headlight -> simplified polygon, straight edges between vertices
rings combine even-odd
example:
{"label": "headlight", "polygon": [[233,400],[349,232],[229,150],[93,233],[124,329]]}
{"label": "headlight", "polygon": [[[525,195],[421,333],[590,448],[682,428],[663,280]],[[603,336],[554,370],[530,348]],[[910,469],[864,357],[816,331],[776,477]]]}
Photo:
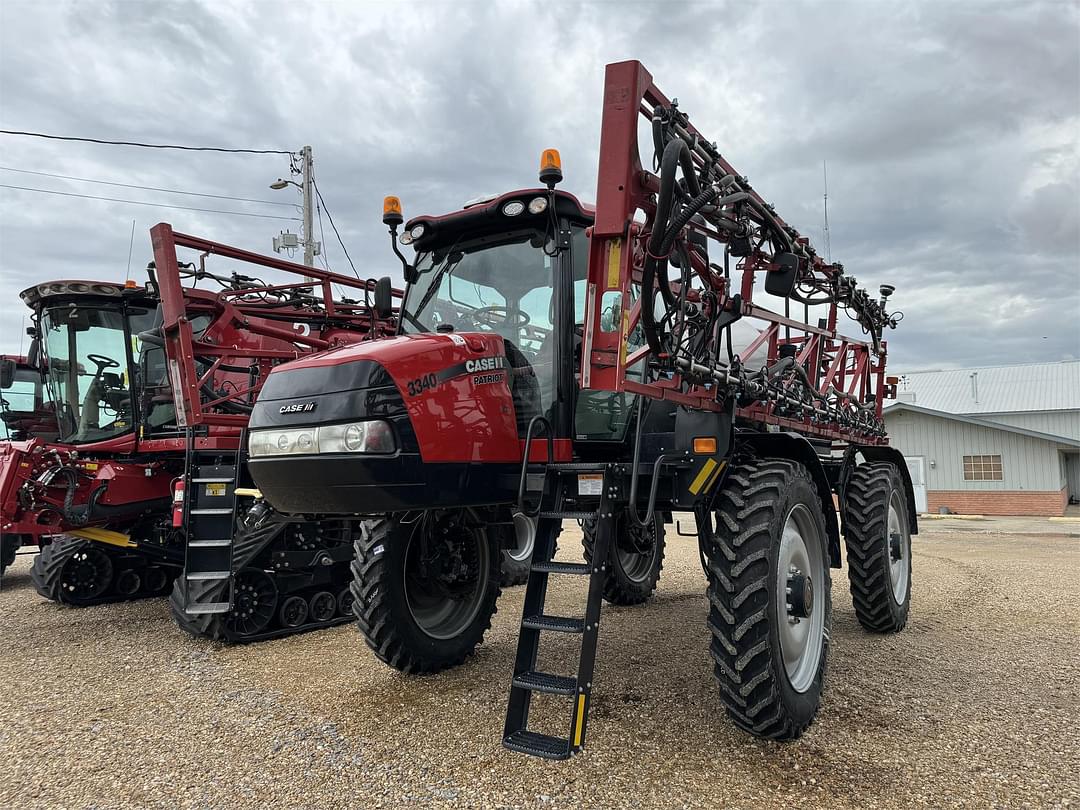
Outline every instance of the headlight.
{"label": "headlight", "polygon": [[509,201],[502,208],[502,213],[507,216],[516,216],[521,214],[525,209],[524,203],[517,201]]}
{"label": "headlight", "polygon": [[396,449],[396,442],[391,424],[381,420],[371,420],[362,422],[293,429],[274,429],[254,430],[249,433],[248,451],[251,458],[292,455],[309,455],[331,453],[393,453]]}
{"label": "headlight", "polygon": [[546,198],[542,197],[536,197],[529,202],[528,209],[531,214],[539,214],[546,210],[548,203]]}
{"label": "headlight", "polygon": [[409,232],[409,233],[413,240],[420,239],[425,232],[425,225],[421,223],[414,226]]}
{"label": "headlight", "polygon": [[310,428],[252,431],[249,435],[249,454],[253,457],[280,455],[302,454],[318,452],[313,448],[317,447],[317,428]]}
{"label": "headlight", "polygon": [[319,430],[319,453],[392,453],[397,448],[392,429],[387,421],[373,420],[356,423],[321,426]]}
{"label": "headlight", "polygon": [[399,240],[400,244],[404,245],[408,245],[412,243],[413,239],[412,235],[408,232],[404,232],[400,235]]}

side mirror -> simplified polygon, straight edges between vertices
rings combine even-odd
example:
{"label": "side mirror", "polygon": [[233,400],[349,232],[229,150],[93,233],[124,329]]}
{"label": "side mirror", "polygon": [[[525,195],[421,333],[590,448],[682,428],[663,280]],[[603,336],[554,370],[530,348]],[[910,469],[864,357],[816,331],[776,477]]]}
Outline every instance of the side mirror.
{"label": "side mirror", "polygon": [[374,305],[377,315],[381,318],[387,318],[391,316],[393,312],[392,289],[391,280],[389,276],[382,276],[376,283],[374,294]]}
{"label": "side mirror", "polygon": [[0,389],[7,389],[12,387],[15,378],[16,366],[16,360],[9,358],[0,359]]}
{"label": "side mirror", "polygon": [[799,258],[793,253],[777,253],[774,257],[773,262],[776,267],[766,272],[765,289],[767,293],[780,297],[789,297],[794,289],[796,283],[799,266]]}

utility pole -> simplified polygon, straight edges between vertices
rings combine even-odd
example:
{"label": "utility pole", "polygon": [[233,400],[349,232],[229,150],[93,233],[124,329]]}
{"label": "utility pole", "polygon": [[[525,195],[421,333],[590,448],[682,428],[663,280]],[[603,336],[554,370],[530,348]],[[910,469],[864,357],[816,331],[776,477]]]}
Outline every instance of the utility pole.
{"label": "utility pole", "polygon": [[[304,266],[315,267],[314,256],[321,254],[321,246],[314,238],[313,162],[311,146],[305,145],[302,149],[300,155],[302,182],[298,184],[294,181],[281,178],[270,184],[270,189],[281,190],[291,185],[297,187],[302,192],[302,218],[304,257]],[[275,252],[288,252],[291,257],[291,251],[297,249],[300,241],[296,234],[284,230],[278,237],[274,237],[273,244]],[[294,160],[291,167],[293,175],[298,173]],[[314,277],[306,276],[305,281],[314,282]]]}
{"label": "utility pole", "polygon": [[313,183],[312,164],[312,147],[307,145],[302,148],[301,154],[303,179],[302,180],[304,241],[304,265],[310,267],[314,267],[315,245],[313,226],[313,211],[312,188]]}

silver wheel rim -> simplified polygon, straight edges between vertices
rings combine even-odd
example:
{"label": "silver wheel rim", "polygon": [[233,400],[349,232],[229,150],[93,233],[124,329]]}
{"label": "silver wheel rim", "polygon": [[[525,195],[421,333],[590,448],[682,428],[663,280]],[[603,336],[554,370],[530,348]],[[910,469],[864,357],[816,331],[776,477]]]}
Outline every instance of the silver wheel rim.
{"label": "silver wheel rim", "polygon": [[413,544],[417,539],[417,533],[425,529],[427,521],[420,519],[411,535],[404,556],[403,568],[404,595],[409,612],[418,628],[425,634],[436,640],[454,639],[471,624],[479,612],[487,586],[489,571],[489,549],[484,537],[474,532],[470,532],[470,539],[477,544],[479,575],[476,584],[467,598],[458,599],[411,588],[411,579],[408,567]]}
{"label": "silver wheel rim", "polygon": [[506,550],[507,555],[515,562],[531,561],[535,541],[537,520],[518,512],[513,515],[513,519],[516,541],[516,545],[512,548]]}
{"label": "silver wheel rim", "polygon": [[910,535],[908,531],[905,512],[898,492],[893,490],[889,502],[887,524],[887,551],[889,555],[889,568],[893,599],[898,605],[903,603],[906,597],[910,578]]}
{"label": "silver wheel rim", "polygon": [[[809,509],[804,504],[797,504],[789,512],[782,531],[776,580],[776,594],[780,647],[786,673],[792,688],[799,693],[808,691],[816,679],[823,650],[825,613],[824,564],[821,539],[818,528]],[[788,581],[791,576],[809,576],[813,596],[808,617],[791,616]]]}

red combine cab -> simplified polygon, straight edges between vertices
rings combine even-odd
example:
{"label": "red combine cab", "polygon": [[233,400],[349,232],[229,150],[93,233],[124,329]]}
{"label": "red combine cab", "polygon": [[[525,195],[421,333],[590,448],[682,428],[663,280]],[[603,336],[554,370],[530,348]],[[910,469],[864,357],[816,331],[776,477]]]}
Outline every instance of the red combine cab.
{"label": "red combine cab", "polygon": [[[602,601],[627,605],[647,600],[658,582],[664,554],[664,527],[674,511],[693,512],[710,601],[709,642],[722,705],[738,727],[771,740],[797,738],[817,714],[829,649],[832,570],[841,566],[841,520],[856,613],[866,629],[889,633],[905,626],[910,598],[910,537],[917,529],[911,486],[900,454],[888,446],[881,414],[882,399],[890,395],[883,332],[899,320],[887,311],[888,285],[875,300],[838,264],[826,262],[736,171],[635,61],[606,68],[596,209],[554,189],[563,176],[556,151],[542,156],[541,187],[511,192],[444,216],[412,218],[400,239],[414,248],[396,337],[337,349],[273,368],[251,414],[248,468],[269,504],[287,514],[367,515],[357,545],[353,587],[360,630],[378,657],[404,671],[432,671],[459,663],[479,644],[495,607],[499,534],[515,520],[536,530],[503,742],[511,750],[565,759],[584,745]],[[585,578],[589,590],[578,616],[550,615],[544,607],[551,576]],[[537,658],[554,633],[580,636],[580,658],[569,673],[540,672]],[[556,728],[529,727],[531,697],[538,692],[568,698],[569,723]],[[554,561],[556,533],[565,518],[583,523],[585,563]],[[391,197],[384,216],[396,244],[401,209]],[[841,312],[860,326],[865,336],[849,337],[838,331]],[[651,143],[638,145],[638,131],[651,132]]]}
{"label": "red combine cab", "polygon": [[[32,436],[46,439],[55,438],[56,430],[55,415],[37,363],[36,341],[29,356],[0,356],[0,458],[6,457],[10,451],[8,442],[25,441]],[[13,563],[20,547],[40,546],[47,536],[36,526],[22,525],[18,527],[4,520],[0,526],[0,574]]]}
{"label": "red combine cab", "polygon": [[[241,274],[215,275],[205,269],[205,256],[181,268],[173,255],[172,275],[158,279],[152,266],[147,286],[75,281],[47,282],[26,290],[21,297],[34,311],[34,334],[45,391],[53,403],[51,435],[38,426],[2,446],[0,486],[5,532],[60,535],[36,558],[31,579],[45,597],[77,605],[164,594],[186,562],[189,540],[200,546],[188,500],[210,498],[231,504],[236,483],[246,480],[237,454],[252,402],[270,366],[326,346],[365,339],[392,329],[391,313],[379,318],[367,301],[376,283],[322,273],[320,281],[339,290],[355,289],[355,298],[330,298],[330,312],[317,284],[269,285]],[[239,509],[241,522],[259,521],[261,535],[248,561],[274,571],[274,554],[286,560],[289,577],[280,587],[283,602],[303,591],[304,611],[294,599],[286,615],[276,610],[268,623],[277,632],[291,632],[345,620],[349,601],[339,602],[347,580],[352,538],[340,529],[279,520],[264,504]],[[198,371],[194,411],[224,417],[219,425],[191,424],[192,403],[178,396],[172,381],[181,379],[167,361],[162,324],[167,316],[182,319],[188,331],[185,356]],[[234,629],[230,610],[196,618],[183,615],[192,631],[244,639],[261,635]],[[230,469],[229,482],[193,482],[192,466],[211,458],[221,478]],[[233,513],[229,511],[226,534],[232,540]],[[196,287],[205,280],[220,289]],[[267,576],[277,589],[276,572]],[[305,276],[320,272],[302,267]]]}

